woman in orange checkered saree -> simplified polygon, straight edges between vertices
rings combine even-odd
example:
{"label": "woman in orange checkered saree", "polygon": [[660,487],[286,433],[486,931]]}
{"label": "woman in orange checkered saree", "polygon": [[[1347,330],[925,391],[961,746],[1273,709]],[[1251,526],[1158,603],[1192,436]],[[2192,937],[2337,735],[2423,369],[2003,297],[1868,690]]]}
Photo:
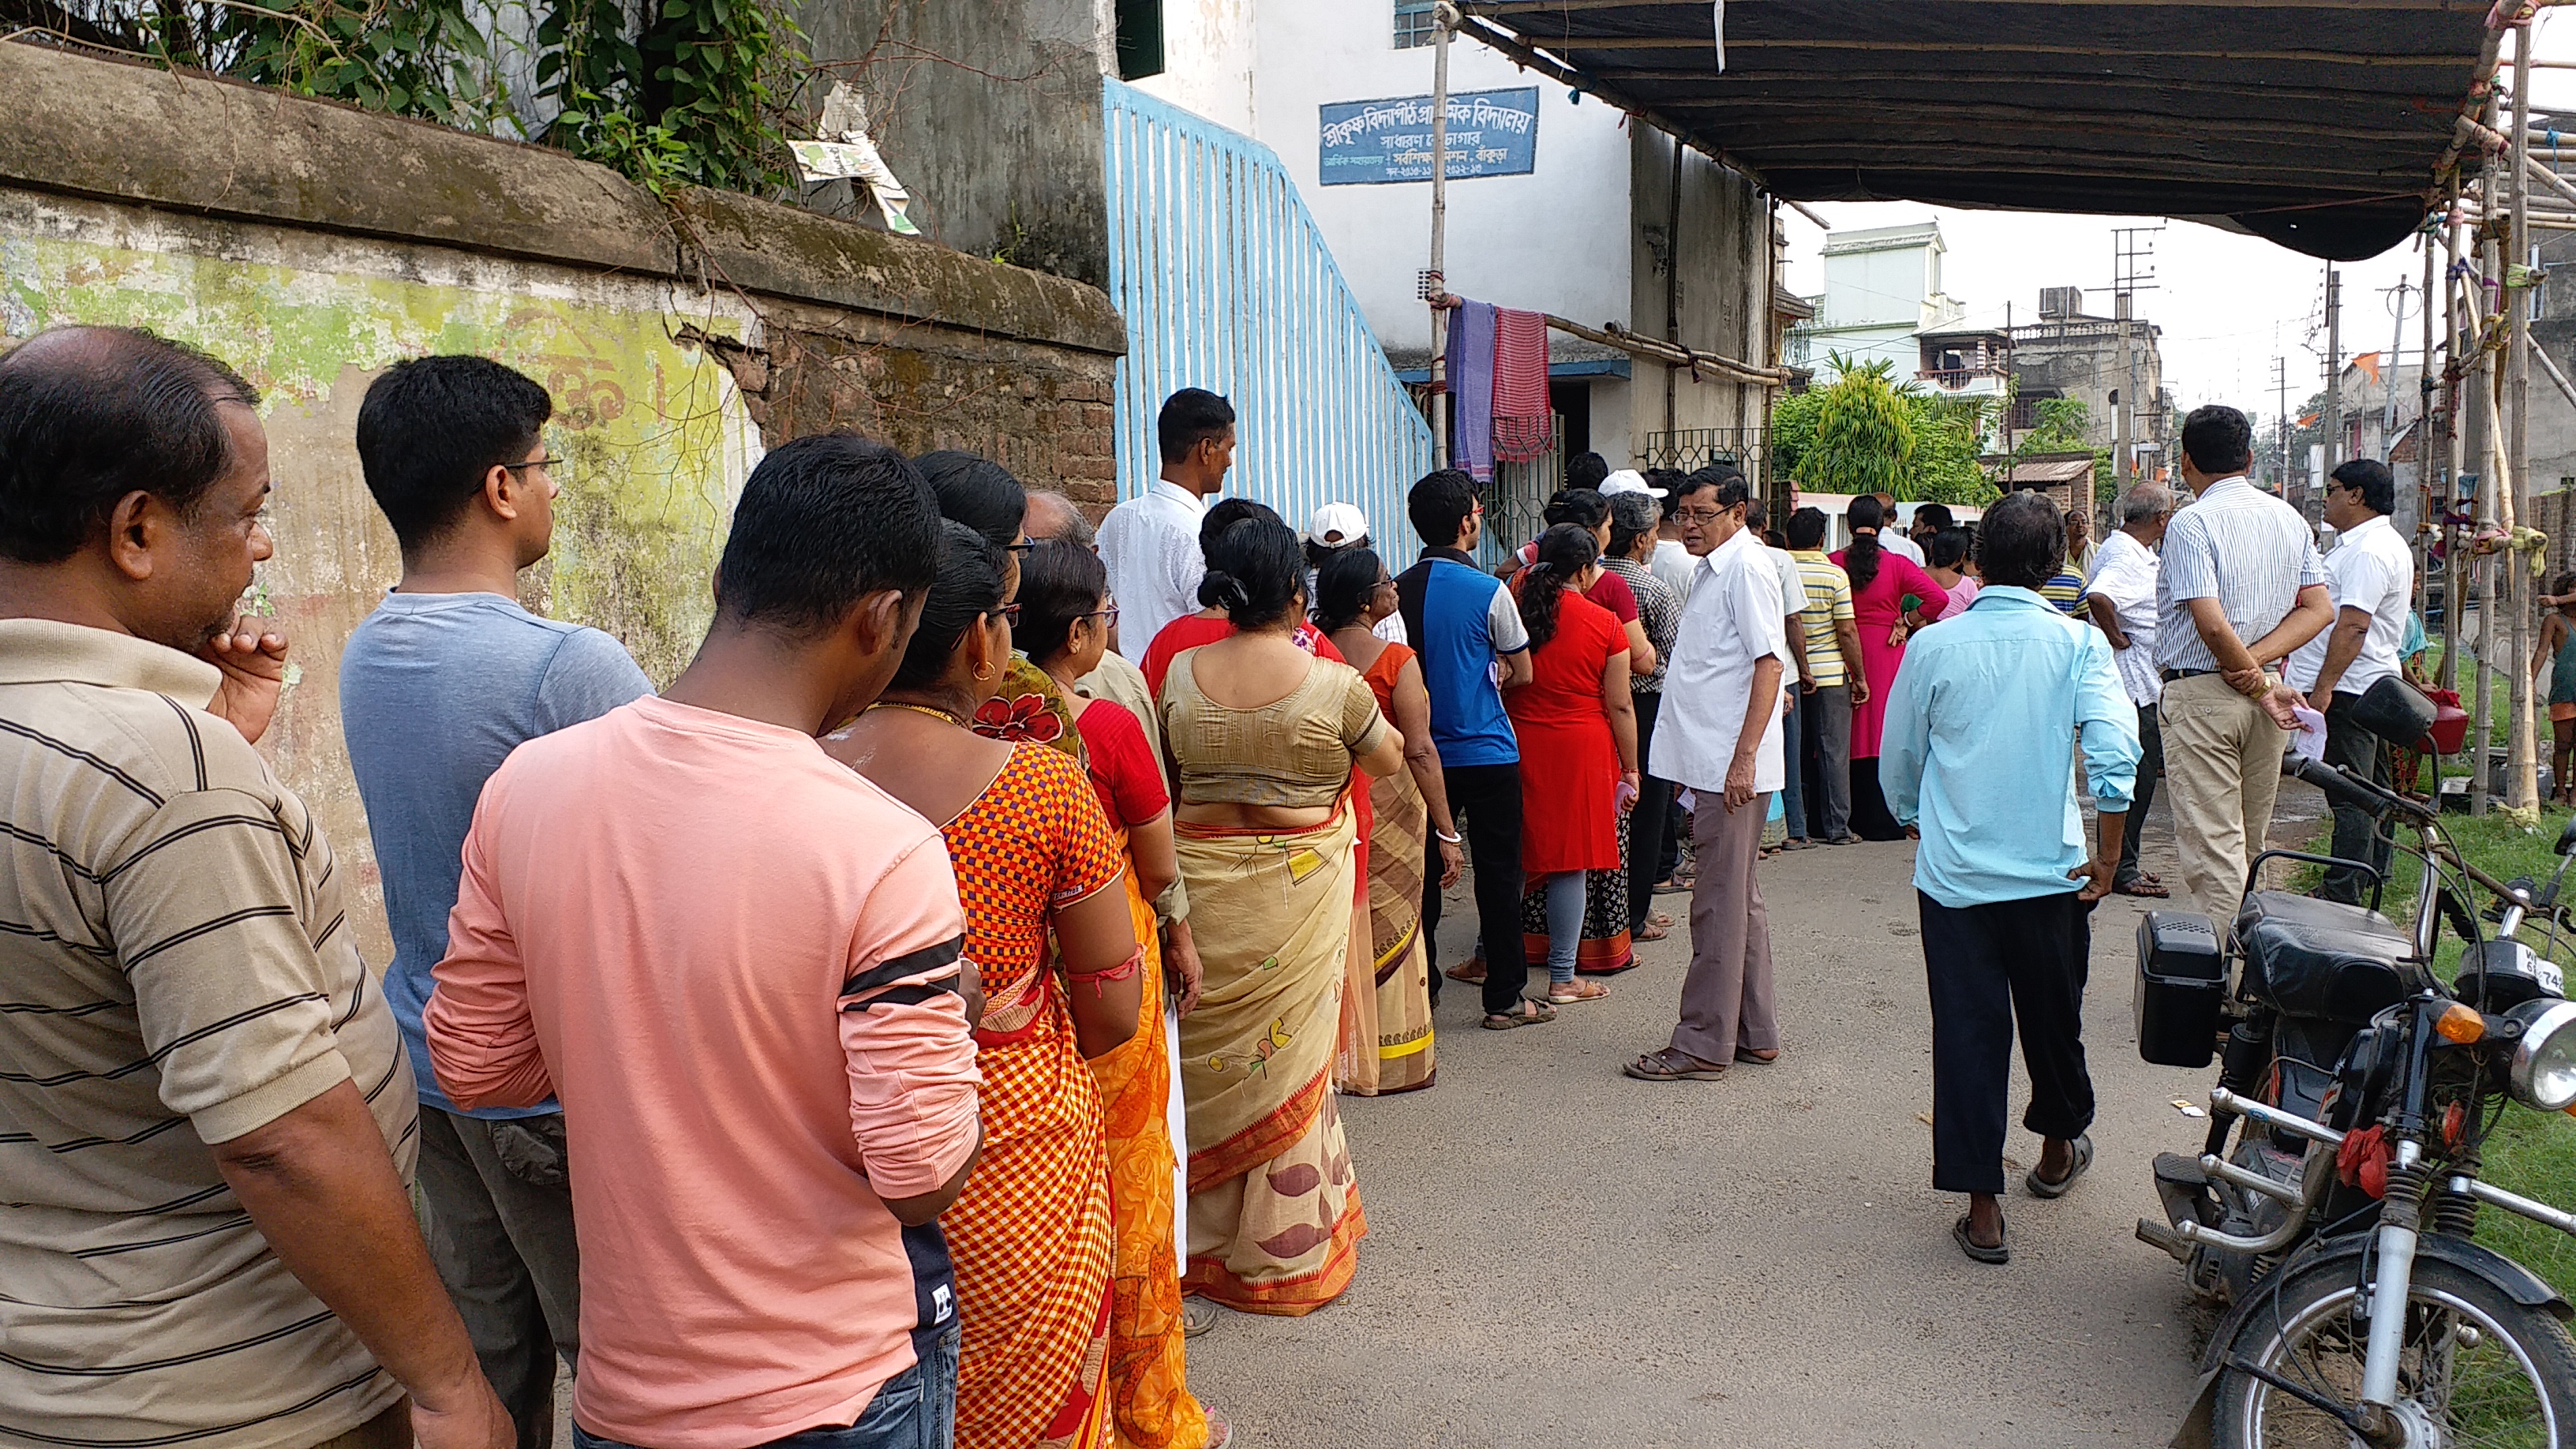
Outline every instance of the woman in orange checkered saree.
{"label": "woman in orange checkered saree", "polygon": [[978,966],[986,1005],[977,1025],[985,1145],[964,1191],[940,1221],[955,1268],[962,1331],[955,1442],[959,1449],[1104,1449],[1113,1441],[1105,1382],[1111,1315],[1112,1220],[1103,1107],[1085,1058],[1106,1055],[1131,1037],[1141,1016],[1140,968],[1118,843],[1076,756],[1040,739],[1062,705],[1033,692],[1028,709],[1009,699],[1011,741],[981,738],[969,726],[1000,693],[1012,656],[1000,551],[971,531],[950,523],[939,573],[894,684],[857,720],[825,739],[827,750],[940,826],[955,870],[966,927],[965,956]]}

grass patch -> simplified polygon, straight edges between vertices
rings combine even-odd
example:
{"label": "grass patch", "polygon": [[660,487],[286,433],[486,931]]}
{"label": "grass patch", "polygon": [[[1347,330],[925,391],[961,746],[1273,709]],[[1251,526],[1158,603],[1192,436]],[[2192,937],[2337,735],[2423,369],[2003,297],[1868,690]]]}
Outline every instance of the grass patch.
{"label": "grass patch", "polygon": [[[2576,1119],[2507,1103],[2497,1126],[2483,1146],[2481,1176],[2497,1185],[2562,1208],[2576,1205]],[[2502,881],[2522,875],[2544,883],[2559,863],[2552,849],[2570,814],[2566,809],[2544,807],[2541,829],[2526,832],[2496,813],[2483,817],[2444,815],[2442,829],[2462,856]],[[2534,1270],[2569,1297],[2576,1300],[2576,1239],[2499,1209],[2486,1208],[2479,1217],[2479,1241]],[[2399,854],[2382,904],[2385,914],[2409,924],[2423,866],[2412,857]],[[2435,969],[2445,982],[2455,980],[2463,943],[2446,930],[2436,953]],[[2576,967],[2576,943],[2563,940],[2553,949],[2538,929],[2525,929],[2521,939],[2568,967]],[[2331,827],[2309,848],[2325,853]],[[2576,890],[2576,870],[2572,870],[2563,892]]]}

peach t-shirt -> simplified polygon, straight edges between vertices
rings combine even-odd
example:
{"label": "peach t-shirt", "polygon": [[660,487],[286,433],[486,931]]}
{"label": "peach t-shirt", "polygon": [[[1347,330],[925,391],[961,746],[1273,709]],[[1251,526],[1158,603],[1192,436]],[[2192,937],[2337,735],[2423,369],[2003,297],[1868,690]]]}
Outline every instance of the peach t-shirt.
{"label": "peach t-shirt", "polygon": [[581,1254],[580,1365],[573,1414],[589,1434],[657,1449],[728,1449],[856,1420],[884,1381],[915,1363],[914,1339],[954,1323],[954,1293],[936,1227],[904,1231],[882,1201],[931,1193],[964,1166],[978,1139],[976,1053],[955,987],[963,925],[950,862],[934,828],[795,731],[650,697],[517,748],[484,789],[464,851],[464,875],[425,1025],[439,1085],[462,1108],[562,1101]]}

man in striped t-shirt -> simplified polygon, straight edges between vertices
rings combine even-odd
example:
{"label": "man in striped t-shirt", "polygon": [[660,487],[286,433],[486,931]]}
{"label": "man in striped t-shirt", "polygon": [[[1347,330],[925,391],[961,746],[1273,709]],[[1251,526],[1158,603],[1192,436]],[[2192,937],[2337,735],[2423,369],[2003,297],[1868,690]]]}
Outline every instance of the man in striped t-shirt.
{"label": "man in striped t-shirt", "polygon": [[1811,742],[1816,771],[1816,834],[1831,845],[1856,842],[1849,828],[1851,807],[1849,756],[1853,709],[1868,700],[1867,685],[1858,667],[1860,655],[1855,612],[1848,575],[1823,550],[1827,521],[1820,509],[1802,508],[1790,517],[1785,533],[1804,585],[1804,634],[1808,682],[1800,703],[1805,738]]}
{"label": "man in striped t-shirt", "polygon": [[302,803],[251,748],[277,703],[286,641],[234,622],[234,603],[271,547],[260,518],[269,490],[267,448],[249,386],[214,360],[137,331],[69,327],[39,334],[0,361],[0,777],[11,782],[0,809],[0,1154],[0,1441],[115,1449],[367,1449],[418,1442],[433,1449],[510,1449],[514,1433],[431,1266],[405,1191],[414,1149],[415,1096],[395,1022],[352,944],[341,871]]}

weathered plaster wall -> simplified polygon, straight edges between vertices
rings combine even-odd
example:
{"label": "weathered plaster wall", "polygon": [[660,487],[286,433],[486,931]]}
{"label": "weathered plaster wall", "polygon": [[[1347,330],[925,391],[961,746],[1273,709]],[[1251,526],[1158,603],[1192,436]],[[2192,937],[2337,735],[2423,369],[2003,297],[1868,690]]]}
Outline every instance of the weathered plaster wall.
{"label": "weathered plaster wall", "polygon": [[[954,249],[1104,286],[1107,281],[1107,218],[1102,177],[1101,19],[1091,0],[804,0],[799,13],[818,73],[848,81],[866,96],[880,152],[914,199],[910,215],[928,237]],[[876,226],[874,205],[851,206],[849,182],[817,190],[809,203]]]}
{"label": "weathered plaster wall", "polygon": [[707,584],[740,486],[765,445],[826,428],[851,427],[914,452],[954,445],[994,455],[1025,479],[1104,506],[1112,492],[1110,383],[1124,331],[1098,290],[785,207],[698,192],[668,210],[609,173],[554,153],[195,78],[0,43],[0,95],[11,99],[0,137],[0,348],[60,322],[144,325],[225,357],[262,390],[275,471],[277,556],[260,569],[256,592],[293,637],[291,684],[263,751],[310,802],[367,892],[360,939],[379,964],[390,957],[367,832],[340,738],[336,662],[349,634],[400,571],[394,540],[367,495],[354,452],[354,415],[368,382],[394,361],[435,351],[489,354],[543,381],[558,403],[548,445],[571,460],[552,557],[522,580],[529,607],[609,630],[659,682],[684,665],[712,610]]}
{"label": "weathered plaster wall", "polygon": [[[1638,332],[1662,337],[1668,313],[1667,287],[1677,275],[1678,341],[1704,351],[1763,365],[1769,364],[1770,210],[1744,177],[1695,151],[1682,152],[1678,215],[1671,237],[1674,141],[1649,127],[1636,126],[1630,143],[1633,207],[1630,315]],[[1647,436],[1671,430],[1764,428],[1768,423],[1764,389],[1639,359],[1633,363],[1628,426],[1633,446],[1641,449]]]}

